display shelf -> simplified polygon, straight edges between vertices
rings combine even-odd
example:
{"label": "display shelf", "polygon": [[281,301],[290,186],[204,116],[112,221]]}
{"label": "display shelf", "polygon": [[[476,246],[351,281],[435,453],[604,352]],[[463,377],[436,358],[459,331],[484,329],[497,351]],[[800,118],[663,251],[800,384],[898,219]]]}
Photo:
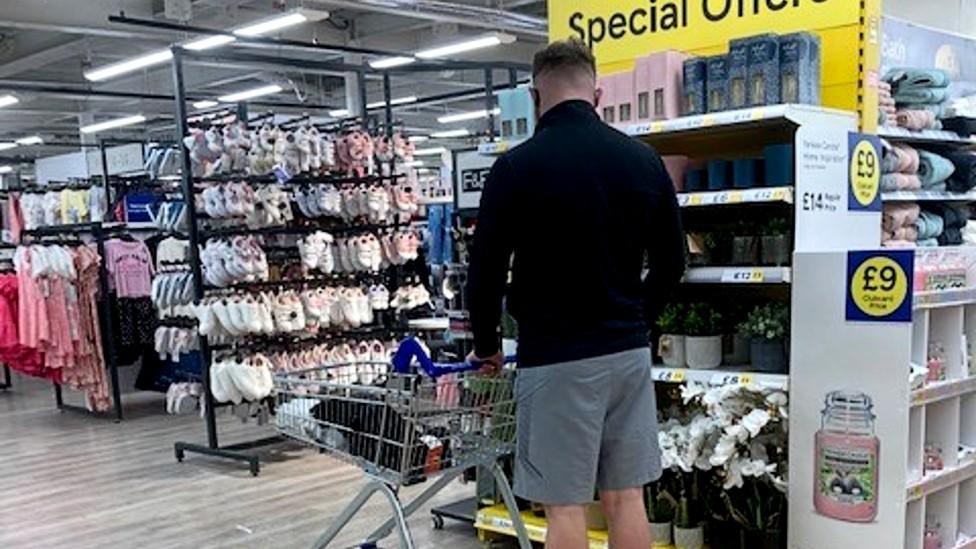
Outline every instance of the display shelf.
{"label": "display shelf", "polygon": [[621,130],[628,135],[638,137],[645,137],[661,134],[677,134],[728,129],[739,131],[752,127],[780,126],[787,122],[796,125],[806,122],[812,116],[832,115],[848,117],[850,112],[805,105],[785,104],[734,110],[676,118],[676,119],[621,126]]}
{"label": "display shelf", "polygon": [[921,202],[930,201],[953,202],[971,202],[976,201],[976,192],[959,193],[931,191],[895,191],[882,193],[882,200],[887,202],[894,201],[902,201]]}
{"label": "display shelf", "polygon": [[445,317],[434,317],[430,318],[421,318],[408,320],[408,327],[411,328],[421,330],[448,330],[450,326],[450,319]]}
{"label": "display shelf", "polygon": [[953,485],[933,493],[926,498],[926,517],[936,517],[939,521],[941,537],[944,546],[954,545],[958,530],[959,506],[959,493],[958,486]]}
{"label": "display shelf", "polygon": [[688,381],[696,382],[715,386],[740,384],[747,385],[755,385],[770,389],[788,390],[789,382],[789,376],[785,374],[772,374],[748,372],[748,366],[735,366],[727,369],[723,368],[708,370],[687,369],[663,367],[653,367],[653,381],[669,383],[682,383]]}
{"label": "display shelf", "polygon": [[[932,384],[916,390],[911,393],[911,402],[912,406],[921,406],[970,394],[976,392],[976,377],[968,377],[961,379],[953,380]],[[976,408],[972,411],[976,414]]]}
{"label": "display shelf", "polygon": [[923,547],[925,512],[925,503],[924,499],[919,499],[908,503],[907,509],[906,532],[906,549],[922,549]]}
{"label": "display shelf", "polygon": [[926,496],[976,477],[976,459],[972,456],[951,467],[947,467],[941,471],[926,474],[923,478],[909,484],[907,491],[908,501],[914,501]]}
{"label": "display shelf", "polygon": [[421,197],[418,201],[418,205],[431,205],[454,204],[454,196],[442,196],[440,197]]}
{"label": "display shelf", "polygon": [[976,303],[976,288],[958,288],[960,289],[941,290],[923,291],[915,292],[913,297],[914,301],[914,305],[915,309],[948,307],[965,305]]}
{"label": "display shelf", "polygon": [[925,419],[926,407],[916,407],[911,410],[909,420],[908,455],[908,480],[910,483],[920,481],[923,477],[924,471],[923,467],[924,453]]}
{"label": "display shelf", "polygon": [[[479,536],[485,532],[515,537],[515,530],[510,516],[504,505],[500,504],[480,509],[476,515],[475,528],[479,530]],[[547,524],[545,518],[535,516],[532,512],[524,510],[521,514],[531,542],[544,543],[547,531]],[[599,530],[588,530],[589,549],[609,549],[609,544],[608,532]]]}
{"label": "display shelf", "polygon": [[[960,405],[961,417],[960,434],[960,444],[965,447],[976,448],[976,392],[976,387],[973,390],[961,396]],[[970,379],[976,380],[976,376]]]}
{"label": "display shelf", "polygon": [[967,376],[963,362],[962,335],[964,327],[964,309],[960,307],[944,308],[930,310],[930,327],[927,350],[933,343],[941,346],[944,352],[944,365],[947,379],[960,379]]}
{"label": "display shelf", "polygon": [[964,547],[970,549],[976,549],[976,478],[971,478],[961,483],[959,490],[959,533],[968,535],[971,538],[956,545],[957,548]]}
{"label": "display shelf", "polygon": [[788,267],[700,267],[687,269],[683,282],[691,284],[771,284],[790,283],[792,279],[792,269]]}
{"label": "display shelf", "polygon": [[781,203],[792,204],[794,200],[794,187],[770,187],[763,188],[687,193],[679,193],[677,197],[679,206],[683,208],[713,206],[733,205],[749,203]]}
{"label": "display shelf", "polygon": [[976,144],[976,139],[962,137],[954,132],[942,130],[932,130],[914,131],[899,127],[878,127],[878,136],[888,139],[900,141],[922,143],[945,143],[967,145],[971,145]]}

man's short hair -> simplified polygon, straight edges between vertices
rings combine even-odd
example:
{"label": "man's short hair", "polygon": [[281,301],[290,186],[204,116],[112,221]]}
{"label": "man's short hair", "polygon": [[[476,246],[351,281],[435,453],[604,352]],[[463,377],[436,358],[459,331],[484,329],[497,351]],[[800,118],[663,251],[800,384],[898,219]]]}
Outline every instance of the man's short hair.
{"label": "man's short hair", "polygon": [[577,38],[570,39],[553,42],[544,49],[537,52],[534,57],[533,64],[533,77],[537,77],[541,74],[550,71],[561,71],[565,72],[588,71],[590,75],[596,77],[596,62],[594,54],[582,41]]}

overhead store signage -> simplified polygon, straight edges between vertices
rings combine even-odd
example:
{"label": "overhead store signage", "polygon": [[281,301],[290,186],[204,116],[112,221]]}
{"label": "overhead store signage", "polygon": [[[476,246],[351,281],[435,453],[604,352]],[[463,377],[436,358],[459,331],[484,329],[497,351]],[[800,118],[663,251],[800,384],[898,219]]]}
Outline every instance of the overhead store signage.
{"label": "overhead store signage", "polygon": [[849,189],[848,210],[853,211],[869,211],[876,212],[881,210],[880,182],[881,178],[881,143],[878,137],[859,133],[851,132],[848,139],[849,165]]}
{"label": "overhead store signage", "polygon": [[848,253],[846,304],[846,317],[847,321],[872,322],[911,322],[913,301],[912,297],[914,266],[914,250],[898,250],[896,251],[853,251]]}
{"label": "overhead store signage", "polygon": [[578,37],[592,47],[601,65],[632,60],[649,52],[670,49],[687,51],[725,44],[730,39],[761,33],[784,33],[854,24],[859,22],[860,2],[849,0],[618,0],[610,2],[603,0],[550,0],[548,4],[550,40]]}

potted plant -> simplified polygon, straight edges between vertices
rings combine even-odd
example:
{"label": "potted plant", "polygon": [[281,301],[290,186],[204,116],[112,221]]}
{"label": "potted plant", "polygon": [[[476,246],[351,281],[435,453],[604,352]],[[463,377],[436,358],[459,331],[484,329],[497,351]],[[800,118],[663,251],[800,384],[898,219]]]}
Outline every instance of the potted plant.
{"label": "potted plant", "polygon": [[780,549],[785,546],[785,525],[787,509],[786,495],[775,487],[767,478],[759,477],[745,478],[743,488],[727,490],[722,494],[727,503],[730,514],[739,527],[738,538],[740,549]]}
{"label": "potted plant", "polygon": [[789,266],[792,244],[790,225],[786,218],[774,218],[762,227],[761,247],[761,263],[765,266]]}
{"label": "potted plant", "polygon": [[686,339],[683,333],[685,310],[681,304],[672,303],[665,306],[655,323],[662,333],[658,342],[658,353],[666,366],[683,369],[686,365]]}
{"label": "potted plant", "polygon": [[750,339],[750,352],[753,369],[762,372],[782,373],[787,371],[787,358],[785,341],[789,333],[789,308],[783,304],[765,304],[757,307],[750,312],[746,320],[740,327],[741,331],[749,335]]}
{"label": "potted plant", "polygon": [[687,236],[689,260],[689,265],[694,266],[707,266],[715,264],[712,256],[717,244],[714,234],[712,233],[702,232],[704,233],[689,233]]}
{"label": "potted plant", "polygon": [[749,363],[750,353],[750,337],[741,331],[740,327],[746,315],[745,309],[741,303],[737,303],[731,306],[731,312],[726,309],[725,320],[725,334],[723,337],[723,365],[744,365]]}
{"label": "potted plant", "polygon": [[689,494],[682,494],[677,503],[674,521],[674,544],[677,549],[701,549],[704,545],[704,532],[703,523],[697,509],[696,503]]}
{"label": "potted plant", "polygon": [[662,481],[650,484],[648,498],[648,518],[651,529],[653,547],[669,547],[672,543],[672,524],[675,514],[676,502],[664,487]]}
{"label": "potted plant", "polygon": [[733,230],[731,265],[742,266],[754,266],[758,264],[760,258],[759,253],[759,239],[757,236],[757,229],[754,224],[742,221]]}
{"label": "potted plant", "polygon": [[722,364],[722,317],[716,310],[706,303],[698,303],[690,306],[685,315],[684,321],[686,338],[685,343],[686,360],[689,367],[697,369],[714,369]]}

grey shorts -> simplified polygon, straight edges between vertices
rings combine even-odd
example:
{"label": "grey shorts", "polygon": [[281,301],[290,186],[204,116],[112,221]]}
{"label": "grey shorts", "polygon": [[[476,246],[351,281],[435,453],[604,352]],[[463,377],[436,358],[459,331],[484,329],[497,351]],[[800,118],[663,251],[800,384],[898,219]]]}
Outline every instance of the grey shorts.
{"label": "grey shorts", "polygon": [[596,490],[617,490],[642,486],[660,477],[661,471],[657,432],[656,405],[652,376],[650,349],[644,348],[593,358],[519,370],[516,379],[517,419],[517,443],[514,492],[522,498],[546,505],[573,505],[593,502]]}

